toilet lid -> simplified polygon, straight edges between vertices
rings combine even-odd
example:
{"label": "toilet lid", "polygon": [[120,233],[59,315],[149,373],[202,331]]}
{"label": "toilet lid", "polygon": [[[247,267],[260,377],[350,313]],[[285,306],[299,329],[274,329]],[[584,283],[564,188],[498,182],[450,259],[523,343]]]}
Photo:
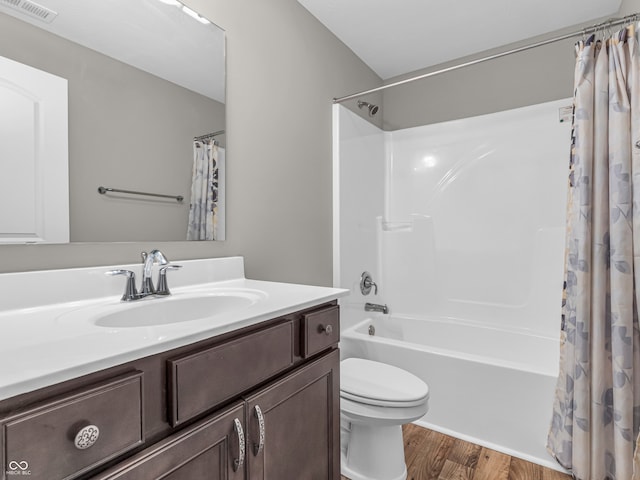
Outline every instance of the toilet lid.
{"label": "toilet lid", "polygon": [[414,404],[424,401],[429,395],[429,386],[416,376],[402,369],[386,364],[369,360],[356,358],[349,358],[342,361],[340,365],[340,375],[341,395],[356,401],[359,399],[365,403],[379,402],[384,403]]}

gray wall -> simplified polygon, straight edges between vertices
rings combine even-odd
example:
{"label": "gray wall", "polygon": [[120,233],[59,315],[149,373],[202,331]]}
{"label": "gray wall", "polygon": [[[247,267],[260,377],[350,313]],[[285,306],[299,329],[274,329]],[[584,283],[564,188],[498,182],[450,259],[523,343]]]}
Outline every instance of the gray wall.
{"label": "gray wall", "polygon": [[[508,56],[386,90],[383,95],[384,130],[395,130],[484,114],[570,97],[573,89],[574,41],[564,42],[542,47],[526,52]],[[450,66],[444,63],[430,71]],[[430,72],[426,70],[414,73],[419,74]]]}
{"label": "gray wall", "polygon": [[140,250],[158,247],[171,259],[180,259],[238,255],[245,255],[248,277],[263,279],[330,285],[332,280],[331,129],[332,97],[380,85],[381,80],[294,0],[188,0],[188,5],[214,21],[227,31],[227,240],[223,242],[198,242],[84,243],[30,246],[14,245],[0,247],[0,268],[2,272],[137,262]]}
{"label": "gray wall", "polygon": [[[475,65],[385,90],[383,94],[383,129],[395,130],[495,112],[569,97],[573,96],[573,80],[575,60],[574,44],[579,38],[573,38]],[[594,21],[524,41],[460,59],[387,80],[385,84],[448,67],[533,43],[540,40],[573,32],[598,22]],[[621,17],[640,11],[640,0],[623,0],[617,16]],[[435,41],[432,48],[439,48]]]}

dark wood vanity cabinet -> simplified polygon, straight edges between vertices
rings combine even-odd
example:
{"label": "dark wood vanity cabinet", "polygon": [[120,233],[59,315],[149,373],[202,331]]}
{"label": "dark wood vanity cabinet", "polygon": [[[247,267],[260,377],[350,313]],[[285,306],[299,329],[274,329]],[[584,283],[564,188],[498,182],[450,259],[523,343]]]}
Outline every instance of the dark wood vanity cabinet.
{"label": "dark wood vanity cabinet", "polygon": [[339,354],[336,349],[315,361],[281,378],[247,397],[242,402],[211,416],[151,447],[110,470],[92,478],[103,480],[195,480],[199,479],[216,480],[270,480],[293,479],[318,480],[339,479],[339,411],[338,376]]}
{"label": "dark wood vanity cabinet", "polygon": [[[0,458],[4,467],[0,479],[7,480],[23,473],[13,471],[28,464],[30,477],[51,480],[91,479],[96,480],[218,480],[336,480],[340,480],[339,411],[339,312],[335,301],[191,345],[183,347],[32,393],[0,402]],[[100,433],[85,450],[74,446],[74,436],[93,422]]]}

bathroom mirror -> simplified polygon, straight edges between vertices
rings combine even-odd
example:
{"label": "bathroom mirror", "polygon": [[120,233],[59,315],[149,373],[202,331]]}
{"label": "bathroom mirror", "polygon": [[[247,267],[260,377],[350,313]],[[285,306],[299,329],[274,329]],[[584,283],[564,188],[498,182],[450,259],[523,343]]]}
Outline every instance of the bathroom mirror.
{"label": "bathroom mirror", "polygon": [[[69,200],[70,242],[159,241],[186,241],[194,157],[194,138],[216,132],[218,161],[225,158],[225,36],[223,30],[176,0],[36,0],[1,0],[0,5],[0,55],[68,80]],[[224,240],[224,198],[221,194],[217,207],[220,235]],[[118,192],[98,193],[99,187],[164,195],[169,197],[144,196]],[[223,189],[225,172],[221,167],[216,181]]]}

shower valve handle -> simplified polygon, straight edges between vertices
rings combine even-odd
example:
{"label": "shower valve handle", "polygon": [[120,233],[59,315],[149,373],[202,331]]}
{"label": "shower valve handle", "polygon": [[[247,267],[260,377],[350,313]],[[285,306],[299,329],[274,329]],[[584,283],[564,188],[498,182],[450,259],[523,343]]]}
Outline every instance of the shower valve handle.
{"label": "shower valve handle", "polygon": [[373,280],[371,274],[366,271],[362,273],[360,284],[360,290],[363,295],[367,295],[370,293],[372,286],[374,289],[374,295],[377,295],[378,291],[377,284]]}

